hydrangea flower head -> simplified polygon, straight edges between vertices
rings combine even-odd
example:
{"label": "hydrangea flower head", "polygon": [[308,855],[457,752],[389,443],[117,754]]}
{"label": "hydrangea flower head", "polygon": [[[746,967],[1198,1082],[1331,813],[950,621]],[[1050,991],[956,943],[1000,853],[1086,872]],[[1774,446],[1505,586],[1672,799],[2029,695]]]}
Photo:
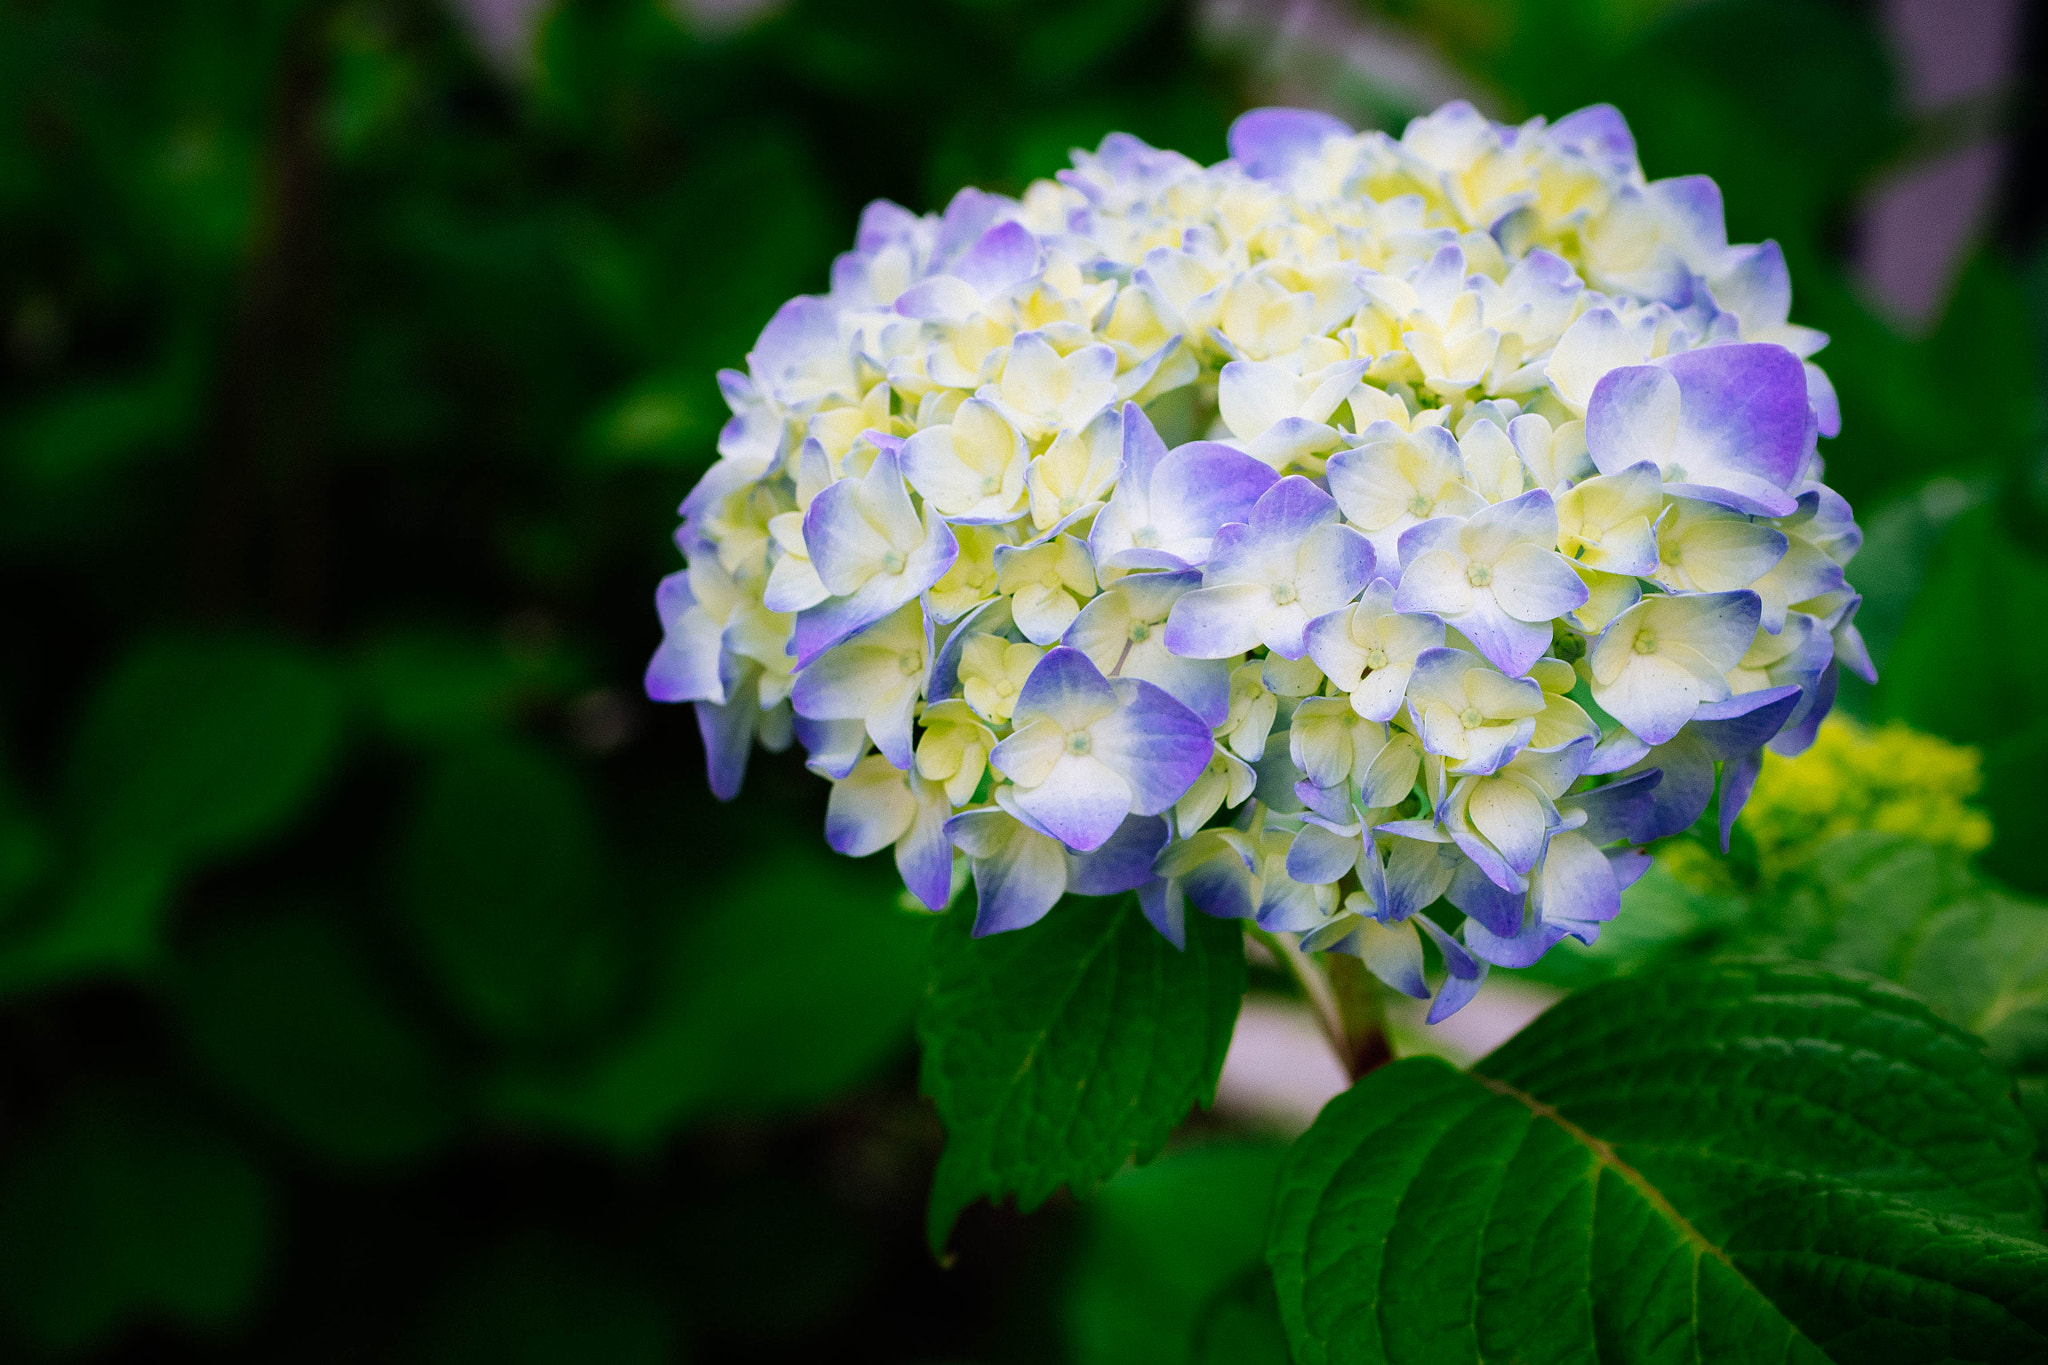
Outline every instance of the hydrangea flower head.
{"label": "hydrangea flower head", "polygon": [[965,189],[940,216],[873,204],[825,293],[785,304],[721,387],[734,413],[676,535],[688,563],[656,592],[664,640],[646,674],[649,696],[696,706],[718,795],[737,792],[751,745],[799,742],[832,788],[827,842],[857,857],[892,847],[909,889],[936,910],[971,879],[979,934],[1028,926],[1063,896],[1136,892],[1153,924],[1178,944],[1188,908],[1298,936],[1304,949],[1353,954],[1394,990],[1427,996],[1425,937],[1443,968],[1432,1020],[1469,1001],[1490,968],[1526,966],[1564,936],[1593,942],[1647,862],[1640,846],[1697,820],[1720,784],[1725,830],[1773,752],[1812,744],[1844,667],[1869,675],[1845,568],[1862,540],[1847,504],[1825,485],[1820,443],[1841,425],[1832,387],[1812,358],[1827,338],[1791,321],[1791,284],[1775,244],[1730,245],[1711,180],[1646,180],[1624,119],[1607,106],[1508,127],[1454,102],[1389,137],[1304,110],[1256,109],[1233,126],[1229,159],[1209,168],[1119,133],[1016,200]]}

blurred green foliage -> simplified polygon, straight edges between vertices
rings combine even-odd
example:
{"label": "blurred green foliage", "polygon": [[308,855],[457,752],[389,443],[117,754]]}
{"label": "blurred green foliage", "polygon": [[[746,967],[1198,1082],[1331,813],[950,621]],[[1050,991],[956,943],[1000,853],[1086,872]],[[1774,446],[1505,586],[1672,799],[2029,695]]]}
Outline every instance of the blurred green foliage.
{"label": "blurred green foliage", "polygon": [[[758,756],[744,801],[722,809],[704,791],[691,719],[637,700],[675,504],[707,462],[723,413],[714,383],[784,297],[816,288],[870,197],[934,209],[965,182],[1012,192],[1113,128],[1210,160],[1263,78],[1255,54],[1199,41],[1194,6],[1162,0],[795,0],[724,28],[657,0],[579,0],[536,8],[533,34],[488,58],[463,13],[518,15],[522,5],[411,0],[0,0],[0,552],[11,615],[0,703],[0,1357],[126,1360],[1278,1360],[1270,1282],[1255,1267],[1271,1150],[1193,1142],[1072,1211],[967,1213],[944,1274],[924,1250],[925,1200],[940,1141],[911,1059],[934,925],[901,907],[890,867],[831,860],[819,843],[824,789],[791,758]],[[1388,0],[1380,12],[1441,53],[1501,116],[1614,100],[1629,114],[1652,172],[1715,174],[1737,237],[1780,239],[1848,415],[1830,470],[1872,531],[1855,573],[1885,681],[1844,701],[1985,748],[1997,877],[2040,892],[2048,816],[2032,781],[2048,739],[2038,618],[2048,583],[2042,408],[2047,275],[2023,252],[1979,256],[1932,334],[1906,338],[1866,307],[1845,265],[1856,197],[1935,134],[1904,116],[1870,15],[1835,0]],[[2006,1050],[2044,1110],[2034,908],[1960,871],[1909,906],[1903,870],[1790,896],[1778,939],[1810,955],[1893,972]],[[1719,932],[1777,893],[1703,899],[1680,888],[1631,908],[1643,960]],[[2013,945],[1990,982],[1938,965],[1955,933]],[[1828,935],[1874,916],[1917,946],[1847,948]]]}

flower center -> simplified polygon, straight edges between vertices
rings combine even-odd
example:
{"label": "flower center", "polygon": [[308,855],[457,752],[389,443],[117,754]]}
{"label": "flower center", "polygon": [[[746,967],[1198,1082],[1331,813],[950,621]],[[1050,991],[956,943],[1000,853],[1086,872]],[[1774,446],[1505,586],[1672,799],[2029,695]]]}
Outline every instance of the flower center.
{"label": "flower center", "polygon": [[1041,585],[1050,591],[1059,591],[1063,586],[1063,581],[1059,573],[1055,570],[1048,570],[1040,579]]}
{"label": "flower center", "polygon": [[1296,587],[1291,583],[1283,582],[1272,586],[1272,596],[1275,603],[1283,606],[1293,604],[1297,599]]}
{"label": "flower center", "polygon": [[1149,638],[1150,630],[1150,625],[1143,622],[1138,622],[1131,625],[1127,633],[1128,641],[1134,644],[1144,642]]}
{"label": "flower center", "polygon": [[1676,566],[1682,562],[1682,546],[1674,540],[1669,543],[1661,546],[1663,560],[1669,565]]}
{"label": "flower center", "polygon": [[898,664],[901,673],[906,676],[914,676],[923,669],[923,658],[915,652],[906,651],[899,655]]}
{"label": "flower center", "polygon": [[881,563],[884,573],[894,574],[902,572],[906,563],[906,558],[901,552],[891,549],[882,556]]}
{"label": "flower center", "polygon": [[1486,718],[1473,706],[1469,705],[1459,716],[1460,723],[1467,729],[1478,728],[1484,724]]}
{"label": "flower center", "polygon": [[1092,743],[1090,735],[1085,731],[1070,733],[1066,740],[1065,748],[1068,753],[1075,756],[1087,755],[1091,751]]}
{"label": "flower center", "polygon": [[1001,486],[1000,480],[994,476],[989,476],[984,478],[981,484],[981,492],[985,495],[991,495],[997,493]]}
{"label": "flower center", "polygon": [[1636,653],[1645,655],[1654,654],[1658,648],[1658,640],[1653,632],[1645,630],[1638,633],[1633,642],[1633,648]]}
{"label": "flower center", "polygon": [[1367,653],[1365,662],[1368,669],[1376,670],[1388,666],[1388,657],[1384,648],[1376,647]]}
{"label": "flower center", "polygon": [[1468,567],[1468,582],[1475,587],[1486,587],[1490,585],[1491,579],[1491,570],[1489,565],[1474,563]]}
{"label": "flower center", "polygon": [[1422,494],[1418,493],[1409,501],[1407,508],[1410,515],[1419,518],[1426,518],[1433,506],[1432,502]]}
{"label": "flower center", "polygon": [[1159,543],[1159,533],[1155,527],[1149,525],[1140,528],[1133,533],[1133,545],[1139,548],[1156,548]]}

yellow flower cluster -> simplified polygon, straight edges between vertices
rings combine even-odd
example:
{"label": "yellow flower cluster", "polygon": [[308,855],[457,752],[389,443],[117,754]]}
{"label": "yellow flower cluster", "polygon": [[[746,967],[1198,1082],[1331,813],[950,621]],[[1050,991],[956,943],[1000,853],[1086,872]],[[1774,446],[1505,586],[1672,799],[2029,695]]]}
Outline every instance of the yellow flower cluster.
{"label": "yellow flower cluster", "polygon": [[1994,833],[1988,817],[1967,803],[1981,787],[1981,756],[1975,748],[1953,744],[1895,721],[1870,728],[1837,713],[1823,722],[1813,747],[1794,760],[1766,751],[1759,780],[1740,821],[1755,841],[1766,872],[1795,865],[1826,840],[1851,831],[1869,830],[1902,834],[1968,855],[1988,846]]}

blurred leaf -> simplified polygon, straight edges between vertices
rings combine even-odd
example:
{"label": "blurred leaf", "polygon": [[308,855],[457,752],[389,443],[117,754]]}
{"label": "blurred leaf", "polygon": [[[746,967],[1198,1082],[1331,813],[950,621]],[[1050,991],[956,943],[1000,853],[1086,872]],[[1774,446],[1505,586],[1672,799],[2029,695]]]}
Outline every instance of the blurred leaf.
{"label": "blurred leaf", "polygon": [[661,1365],[677,1359],[674,1327],[661,1303],[617,1267],[607,1266],[592,1250],[529,1234],[488,1252],[462,1271],[433,1307],[410,1355],[422,1365]]}
{"label": "blurred leaf", "polygon": [[0,1301],[19,1332],[48,1349],[76,1349],[101,1338],[130,1318],[162,1317],[191,1326],[217,1329],[234,1321],[244,1311],[259,1278],[267,1242],[268,1197],[259,1173],[239,1152],[174,1108],[136,1093],[100,1092],[71,1097],[46,1122],[20,1140],[0,1188]]}
{"label": "blurred leaf", "polygon": [[340,734],[340,693],[328,670],[318,660],[284,644],[251,639],[189,638],[143,645],[116,667],[87,704],[67,770],[67,803],[76,835],[89,857],[151,850],[178,863],[237,851],[280,828],[314,796],[335,758]]}
{"label": "blurred leaf", "polygon": [[631,1148],[645,1147],[687,1121],[711,1115],[769,1114],[812,1106],[864,1080],[905,1046],[924,978],[929,917],[899,909],[900,884],[888,865],[837,863],[801,842],[783,845],[738,882],[717,888],[675,929],[650,1007],[620,1039],[579,1074],[513,1073],[499,1087],[499,1104],[507,1115],[597,1137]]}
{"label": "blurred leaf", "polygon": [[[1985,801],[1999,839],[1985,855],[1985,866],[2026,890],[2048,891],[2048,866],[2036,854],[2048,832],[2048,811],[2027,780],[2016,780],[2015,764],[2048,752],[2048,730],[2032,723],[2048,714],[2048,634],[2023,624],[2048,618],[2048,564],[2012,542],[1988,507],[1959,516],[1949,529],[1892,650],[1872,704],[1875,713],[1984,750],[1990,782]],[[1968,666],[1958,666],[1958,645],[1968,641]]]}
{"label": "blurred leaf", "polygon": [[679,1280],[705,1326],[733,1340],[760,1343],[797,1341],[819,1330],[853,1303],[874,1272],[850,1220],[818,1193],[786,1177],[727,1182],[707,1206],[692,1211],[677,1230]]}
{"label": "blurred leaf", "polygon": [[319,661],[289,646],[255,639],[183,638],[143,645],[116,667],[88,703],[66,768],[65,831],[72,876],[56,893],[51,911],[0,952],[0,984],[17,987],[101,967],[140,967],[156,955],[158,924],[179,876],[208,860],[238,851],[278,831],[314,798],[335,762],[341,733],[340,689]]}
{"label": "blurred leaf", "polygon": [[1083,1196],[1131,1160],[1149,1161],[1194,1104],[1210,1104],[1246,982],[1241,930],[1236,922],[1189,916],[1186,950],[1177,950],[1148,925],[1133,895],[1113,899],[1064,898],[1044,920],[1026,929],[977,939],[971,936],[972,916],[960,908],[939,921],[928,1000],[917,1025],[924,1051],[920,1087],[933,1099],[947,1130],[947,1144],[935,1177],[926,1232],[935,1251],[942,1251],[957,1214],[974,1199],[1014,1194],[1020,1211],[1032,1211],[1063,1184]]}
{"label": "blurred leaf", "polygon": [[[1237,1296],[1211,1306],[1212,1297],[1240,1292],[1236,1282],[1248,1272],[1266,1278],[1261,1258],[1272,1187],[1284,1150],[1278,1146],[1216,1143],[1175,1152],[1110,1179],[1084,1207],[1081,1243],[1074,1259],[1064,1310],[1075,1365],[1187,1365],[1202,1358],[1193,1352],[1198,1327],[1208,1335],[1213,1359],[1243,1358],[1218,1354],[1224,1341],[1237,1339],[1257,1317]],[[1248,1304],[1257,1305],[1255,1284]]]}
{"label": "blurred leaf", "polygon": [[1198,1316],[1190,1359],[1191,1365],[1291,1365],[1291,1358],[1270,1271],[1262,1263],[1241,1274],[1210,1298]]}
{"label": "blurred leaf", "polygon": [[354,665],[353,682],[373,716],[393,735],[408,742],[427,744],[458,743],[486,735],[508,723],[522,702],[560,694],[574,683],[575,671],[559,651],[544,649],[515,651],[477,635],[453,630],[403,627],[382,631],[364,645]]}
{"label": "blurred leaf", "polygon": [[288,911],[223,924],[181,957],[174,988],[188,1041],[199,1062],[223,1087],[307,1149],[339,1164],[372,1165],[401,1161],[427,1151],[447,1137],[454,1125],[455,1082],[442,1060],[388,998],[357,945],[328,917],[309,911]]}
{"label": "blurred leaf", "polygon": [[1695,1357],[1720,1362],[2013,1360],[2037,1356],[2048,1333],[2048,1248],[2041,1243],[2042,1197],[2032,1160],[2035,1138],[2013,1106],[2008,1082],[1968,1037],[1898,991],[1804,968],[1735,964],[1647,975],[1590,989],[1561,1003],[1467,1076],[1431,1058],[1384,1066],[1331,1103],[1295,1148],[1281,1177],[1269,1253],[1283,1315],[1300,1365],[1334,1361]]}
{"label": "blurred leaf", "polygon": [[405,844],[400,903],[405,923],[452,1000],[469,1020],[488,1034],[517,1039],[541,1038],[588,1029],[614,1005],[626,970],[625,945],[606,890],[593,813],[577,780],[558,760],[536,748],[505,741],[477,743],[432,765],[417,796]]}

